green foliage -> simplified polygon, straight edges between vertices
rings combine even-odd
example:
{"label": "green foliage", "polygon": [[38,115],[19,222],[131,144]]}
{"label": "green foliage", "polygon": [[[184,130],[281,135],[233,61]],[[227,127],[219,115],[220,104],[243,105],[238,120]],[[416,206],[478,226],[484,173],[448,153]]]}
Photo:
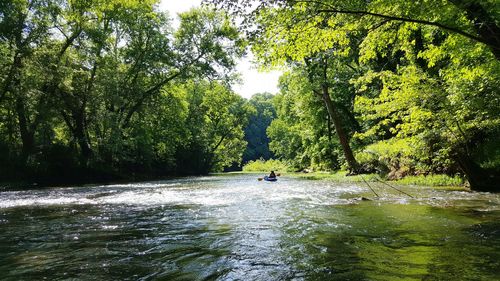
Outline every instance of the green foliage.
{"label": "green foliage", "polygon": [[275,97],[275,104],[277,112],[277,119],[273,120],[266,132],[271,139],[270,148],[275,154],[278,157],[289,162],[295,170],[301,170],[307,168],[311,168],[315,170],[331,170],[340,168],[341,151],[337,139],[333,136],[334,132],[323,102],[320,97],[310,93],[311,85],[305,77],[304,69],[298,67],[282,76],[280,80],[281,93]]}
{"label": "green foliage", "polygon": [[[325,132],[317,130],[321,122],[305,122],[321,112],[317,105],[307,101],[316,93],[333,99],[333,108],[343,113],[342,126],[335,125],[340,140],[346,135],[356,132],[350,142],[365,170],[379,170],[394,178],[417,174],[442,173],[453,175],[461,172],[466,175],[472,187],[479,190],[498,190],[500,167],[497,163],[500,120],[500,101],[498,93],[500,86],[500,29],[498,1],[296,1],[274,0],[256,5],[252,13],[246,13],[252,5],[238,0],[215,0],[209,1],[232,10],[259,27],[246,29],[253,39],[253,48],[263,66],[288,66],[299,77],[291,79],[289,74],[283,78],[296,81],[282,86],[281,111],[278,107],[278,118],[268,129],[273,151],[283,159],[289,159],[297,166],[312,166],[318,154],[318,148],[327,148],[332,141],[324,141]],[[341,141],[344,155],[350,166],[353,161],[346,152],[346,141]],[[356,118],[354,122],[346,122],[353,113]],[[348,133],[343,135],[340,129],[345,129]]]}
{"label": "green foliage", "polygon": [[[0,5],[0,143],[2,157],[0,177],[48,178],[60,170],[68,177],[62,181],[80,178],[123,175],[129,177],[172,174],[180,170],[187,173],[205,173],[212,169],[219,170],[239,160],[244,149],[242,128],[247,120],[247,109],[243,100],[227,89],[226,85],[232,81],[236,58],[242,55],[246,44],[226,14],[207,8],[194,9],[181,15],[180,28],[173,30],[169,16],[157,10],[157,1],[82,1],[3,1]],[[204,168],[183,169],[191,162],[181,162],[181,151],[199,155],[203,161],[193,158],[191,166]],[[199,100],[192,98],[189,88],[196,84],[200,93]],[[198,108],[201,119],[192,118]]]}
{"label": "green foliage", "polygon": [[366,174],[362,175],[348,176],[348,173],[345,171],[338,171],[334,172],[323,172],[301,173],[291,174],[291,176],[302,178],[310,180],[326,180],[334,182],[345,183],[359,183],[372,182],[376,182],[380,177],[376,174]]}
{"label": "green foliage", "polygon": [[281,172],[287,172],[294,171],[292,167],[289,166],[286,162],[274,159],[267,160],[261,159],[256,160],[250,161],[243,166],[243,171],[246,172],[265,172],[269,173],[270,171]]}
{"label": "green foliage", "polygon": [[266,133],[267,128],[276,117],[276,111],[272,101],[274,96],[268,93],[264,93],[260,94],[256,94],[252,96],[248,103],[254,110],[254,112],[250,117],[248,125],[245,129],[245,139],[248,143],[248,144],[243,156],[243,163],[246,163],[251,160],[256,160],[262,158],[267,160],[273,157],[272,153],[269,149],[269,139]]}
{"label": "green foliage", "polygon": [[[401,32],[405,31],[407,35],[399,40],[410,40],[417,35],[422,41],[419,46],[408,46],[400,50],[404,54],[395,70],[371,71],[356,81],[361,94],[357,97],[355,106],[365,125],[365,131],[355,136],[360,140],[392,145],[390,149],[381,149],[380,145],[368,146],[369,151],[379,149],[380,161],[386,163],[394,178],[398,178],[406,174],[416,174],[433,172],[453,174],[457,172],[456,158],[468,157],[482,165],[488,160],[480,154],[481,147],[490,146],[498,132],[500,116],[498,112],[499,105],[497,89],[500,79],[499,62],[494,60],[484,60],[490,55],[487,49],[470,44],[461,43],[460,49],[456,48],[457,36],[448,36],[439,47],[431,43],[432,35],[424,33],[433,30],[418,29],[407,25],[399,28]],[[447,57],[438,58],[442,53],[447,53]],[[455,48],[448,49],[452,41]],[[436,63],[440,65],[439,70],[435,68]]]}
{"label": "green foliage", "polygon": [[222,171],[224,167],[228,167],[241,162],[243,152],[247,144],[244,140],[244,134],[243,129],[248,120],[251,110],[245,100],[219,83],[199,81],[180,85],[177,91],[183,91],[189,103],[187,119],[185,125],[187,132],[187,139],[183,141],[177,155],[178,173],[193,173],[200,174],[212,171]]}
{"label": "green foliage", "polygon": [[437,188],[444,188],[452,190],[468,190],[463,186],[465,185],[464,178],[457,176],[451,176],[439,174],[438,175],[434,174],[414,176],[407,176],[401,179],[386,181],[386,179],[382,178],[377,174],[370,174],[350,176],[349,177],[345,171],[332,172],[334,173],[324,172],[302,173],[297,173],[287,174],[287,176],[302,178],[310,180],[325,180],[342,183],[356,183],[365,184],[365,182],[376,183],[378,188],[390,188],[382,184],[381,181],[384,181],[390,184],[407,185],[430,186]]}
{"label": "green foliage", "polygon": [[[244,14],[257,2],[256,9],[244,21],[255,54],[263,67],[283,67],[287,70],[280,82],[280,93],[272,99],[264,94],[247,103],[229,90],[236,59],[243,54],[246,43],[228,16],[209,7],[194,9],[181,15],[180,28],[173,30],[169,16],[156,10],[156,1],[84,1],[19,1],[0,2],[0,127],[1,177],[50,174],[63,166],[86,173],[109,174],[134,174],[203,173],[238,165],[245,147],[244,131],[250,144],[244,160],[271,157],[267,147],[292,169],[334,170],[347,167],[357,173],[359,161],[364,171],[378,171],[392,179],[421,174],[465,174],[474,189],[495,190],[499,179],[500,90],[499,1],[388,1],[284,1],[206,0]],[[252,125],[244,129],[249,117]]]}
{"label": "green foliage", "polygon": [[445,187],[458,186],[464,186],[464,178],[457,176],[451,176],[440,174],[441,175],[429,174],[431,175],[419,176],[408,176],[396,181],[397,184],[413,185],[428,186],[441,186]]}
{"label": "green foliage", "polygon": [[396,179],[413,174],[422,174],[432,170],[432,167],[421,160],[425,158],[426,154],[424,150],[415,150],[415,144],[410,137],[404,139],[390,139],[386,141],[381,141],[367,146],[361,151],[357,153],[357,158],[360,164],[365,166],[366,170],[376,170],[383,174],[388,174],[387,176],[392,179]]}

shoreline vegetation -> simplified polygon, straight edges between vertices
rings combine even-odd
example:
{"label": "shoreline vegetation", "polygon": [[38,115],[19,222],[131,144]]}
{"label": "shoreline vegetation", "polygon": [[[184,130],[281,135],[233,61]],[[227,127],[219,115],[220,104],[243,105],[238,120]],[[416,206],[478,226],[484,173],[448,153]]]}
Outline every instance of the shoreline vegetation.
{"label": "shoreline vegetation", "polygon": [[[430,187],[434,189],[454,191],[471,191],[466,180],[458,176],[453,176],[438,174],[410,176],[395,180],[388,180],[377,174],[369,174],[349,176],[347,171],[342,170],[338,171],[293,171],[283,163],[275,168],[269,166],[270,164],[263,165],[258,168],[255,164],[251,165],[245,165],[242,171],[238,171],[214,173],[207,174],[210,176],[251,174],[260,175],[269,173],[270,169],[282,174],[282,177],[287,177],[298,178],[308,180],[325,180],[337,183],[364,183],[364,181],[371,183],[384,182],[397,185],[410,185]],[[89,186],[118,184],[151,181],[159,181],[194,176],[196,175],[171,175],[171,176],[120,178],[102,180],[46,182],[39,182],[27,180],[23,181],[0,181],[0,192],[7,191],[38,189],[57,187]],[[272,163],[279,164],[281,161],[272,159],[262,163]]]}
{"label": "shoreline vegetation", "polygon": [[[161,9],[156,0],[63,1],[8,1],[0,6],[0,182],[37,182],[37,186],[76,185],[99,182],[132,182],[242,170],[254,170],[287,172],[348,171],[349,175],[378,174],[383,181],[441,186],[467,184],[474,191],[500,192],[500,106],[498,95],[500,84],[500,23],[492,20],[498,9],[491,1],[464,5],[448,1],[429,1],[415,5],[396,5],[390,1],[358,1],[354,15],[352,1],[309,1],[205,0],[203,5],[173,16]],[[234,87],[238,81],[238,61],[251,52],[259,69],[282,69],[275,93],[255,93],[249,100],[240,96]],[[332,174],[329,178],[353,181],[358,177]],[[458,34],[442,26],[448,22]],[[176,15],[179,25],[173,24]]]}
{"label": "shoreline vegetation", "polygon": [[272,159],[267,161],[260,160],[252,161],[243,166],[243,172],[236,172],[236,174],[241,173],[268,173],[272,170],[280,172],[286,176],[295,177],[312,180],[325,180],[342,183],[376,182],[383,182],[400,185],[411,185],[426,186],[438,189],[470,191],[468,183],[464,178],[457,175],[453,176],[442,174],[414,175],[410,175],[397,179],[388,179],[382,175],[375,173],[349,176],[347,171],[343,170],[333,171],[313,171],[309,170],[301,171],[297,171],[290,167],[285,163],[279,160]]}

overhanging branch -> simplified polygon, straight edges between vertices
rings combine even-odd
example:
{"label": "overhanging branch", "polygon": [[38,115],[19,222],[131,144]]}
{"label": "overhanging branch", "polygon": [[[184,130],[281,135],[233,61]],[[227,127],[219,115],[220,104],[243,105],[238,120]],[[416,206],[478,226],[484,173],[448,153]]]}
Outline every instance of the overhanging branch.
{"label": "overhanging branch", "polygon": [[409,22],[438,27],[443,29],[449,31],[459,34],[475,41],[483,43],[487,45],[491,45],[487,41],[475,35],[466,32],[457,28],[448,26],[441,23],[423,20],[418,19],[414,19],[396,16],[382,14],[366,11],[347,10],[333,9],[321,9],[317,11],[320,13],[333,13],[348,14],[352,14],[364,16],[372,16],[386,19],[387,20],[396,21]]}

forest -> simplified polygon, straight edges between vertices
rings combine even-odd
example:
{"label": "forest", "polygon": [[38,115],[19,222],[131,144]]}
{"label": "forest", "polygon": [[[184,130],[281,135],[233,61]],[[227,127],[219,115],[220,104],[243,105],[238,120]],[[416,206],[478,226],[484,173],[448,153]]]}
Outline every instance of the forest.
{"label": "forest", "polygon": [[289,1],[283,0],[265,1],[214,0],[209,2],[227,9],[235,16],[243,18],[243,26],[262,67],[286,69],[280,80],[280,92],[275,98],[277,117],[267,130],[271,149],[277,157],[288,161],[299,170],[309,167],[320,170],[347,169],[352,174],[376,172],[391,180],[410,175],[443,174],[459,174],[465,177],[474,190],[498,190],[500,164],[500,1],[386,1]]}
{"label": "forest", "polygon": [[[443,174],[464,176],[474,190],[498,191],[500,179],[500,3],[496,0],[388,1],[289,1],[205,0],[206,6],[181,14],[179,27],[172,25],[172,16],[160,11],[155,0],[100,1],[76,0],[12,0],[0,2],[0,180],[69,181],[105,181],[126,177],[133,179],[196,174],[238,169],[246,162],[257,159],[280,159],[298,171],[307,169],[327,171],[343,169],[352,174],[377,173],[390,180],[412,175]],[[277,95],[261,93],[246,101],[231,88],[237,82],[236,61],[251,49],[262,69],[283,69]]]}
{"label": "forest", "polygon": [[156,1],[93,1],[77,0],[71,1],[1,1],[0,8],[0,117],[0,180],[29,179],[49,182],[55,178],[64,181],[104,181],[124,177],[152,177],[168,175],[201,174],[220,169],[240,160],[245,148],[243,127],[251,111],[245,100],[232,91],[229,85],[236,77],[234,73],[235,60],[244,53],[246,42],[226,14],[207,8],[194,9],[181,15],[179,27],[174,29],[170,15],[158,10]]}

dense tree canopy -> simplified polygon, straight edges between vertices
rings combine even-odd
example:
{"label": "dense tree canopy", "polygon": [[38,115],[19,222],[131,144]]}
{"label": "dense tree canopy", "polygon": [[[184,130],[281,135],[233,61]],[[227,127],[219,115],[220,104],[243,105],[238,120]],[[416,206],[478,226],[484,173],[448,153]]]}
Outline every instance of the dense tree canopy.
{"label": "dense tree canopy", "polygon": [[[50,178],[61,172],[72,178],[77,176],[112,177],[122,174],[134,175],[199,174],[239,165],[248,140],[244,160],[272,157],[267,144],[275,155],[290,162],[298,169],[310,168],[326,170],[344,168],[354,174],[377,171],[391,178],[432,173],[464,174],[473,188],[480,190],[498,189],[500,163],[500,2],[495,0],[389,1],[306,1],[274,0],[270,1],[206,0],[214,5],[180,14],[180,27],[173,29],[169,15],[158,11],[157,1],[12,0],[0,2],[0,164],[3,178]],[[244,53],[248,41],[262,67],[283,67],[279,96],[257,95],[247,102],[231,91],[236,59]],[[243,38],[233,22],[240,20],[247,38]],[[237,16],[232,20],[220,7]]]}
{"label": "dense tree canopy", "polygon": [[271,11],[293,11],[293,17],[296,23],[313,24],[320,22],[325,18],[328,26],[335,27],[334,22],[328,22],[329,19],[342,17],[351,19],[371,29],[375,29],[387,23],[413,23],[422,26],[434,27],[444,32],[460,35],[472,41],[481,43],[488,47],[497,59],[500,59],[500,4],[494,0],[487,0],[481,1],[475,0],[407,1],[380,0],[372,1],[331,0],[327,1],[303,0],[272,0],[268,1],[226,0],[205,0],[205,2],[214,4],[218,7],[224,8],[239,16],[244,16],[244,24],[253,36],[259,37],[264,29],[256,28],[253,19]]}
{"label": "dense tree canopy", "polygon": [[[298,113],[303,114],[318,104],[302,102],[308,99],[321,99],[335,129],[345,160],[352,171],[362,172],[375,169],[389,173],[389,177],[399,177],[410,174],[433,173],[464,173],[474,189],[491,190],[497,188],[500,150],[497,141],[500,135],[500,99],[498,90],[500,81],[499,44],[500,5],[498,1],[348,1],[296,1],[280,0],[260,2],[229,0],[207,1],[226,8],[245,19],[247,33],[252,40],[254,51],[263,65],[291,67],[291,77],[302,74],[292,79],[303,89],[298,100],[298,90],[283,86],[280,107],[289,105],[299,110],[278,110],[278,120],[270,127],[271,146],[279,156],[295,159],[311,158],[312,153],[302,153],[312,145],[303,143],[306,135],[301,118],[293,118]],[[284,141],[295,148],[285,148]],[[301,127],[303,131],[291,129],[295,126]],[[322,143],[319,137],[314,143]],[[314,130],[321,127],[316,123]],[[330,122],[326,117],[322,122]]]}
{"label": "dense tree canopy", "polygon": [[[65,171],[67,177],[85,175],[112,177],[116,174],[165,174],[181,169],[180,151],[203,149],[203,153],[193,166],[199,167],[186,172],[206,172],[238,161],[244,149],[242,141],[242,129],[228,130],[230,126],[242,127],[246,121],[244,104],[226,85],[232,79],[235,59],[243,54],[245,43],[226,15],[207,8],[195,9],[180,15],[180,27],[174,31],[168,15],[157,10],[155,1],[14,0],[1,2],[0,8],[0,141],[2,177],[50,177]],[[193,110],[199,110],[202,123],[192,119]],[[193,131],[205,127],[202,134],[193,139]],[[221,150],[231,150],[229,155]]]}
{"label": "dense tree canopy", "polygon": [[211,171],[220,171],[224,168],[240,162],[247,143],[244,140],[244,127],[252,110],[243,98],[232,92],[219,83],[201,82],[191,82],[182,86],[188,101],[188,108],[186,125],[187,133],[187,139],[183,141],[177,155],[179,173],[202,174]]}

